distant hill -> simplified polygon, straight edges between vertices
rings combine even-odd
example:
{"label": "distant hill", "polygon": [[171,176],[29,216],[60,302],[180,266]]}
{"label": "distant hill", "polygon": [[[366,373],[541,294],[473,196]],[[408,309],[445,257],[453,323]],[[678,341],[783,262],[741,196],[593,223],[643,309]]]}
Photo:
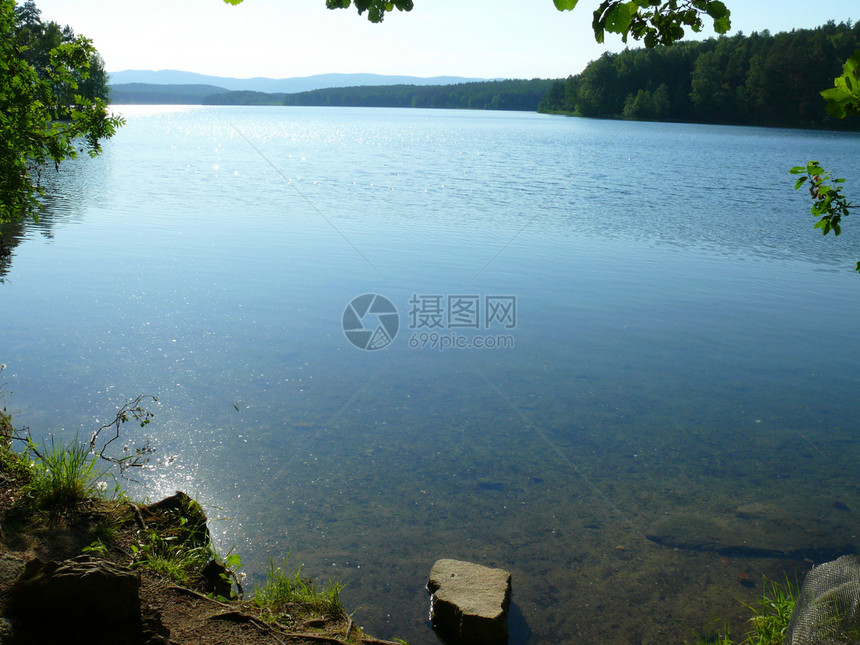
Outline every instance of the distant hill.
{"label": "distant hill", "polygon": [[113,104],[201,104],[204,97],[228,92],[225,88],[213,85],[197,84],[160,84],[138,83],[125,83],[111,86],[110,101]]}
{"label": "distant hill", "polygon": [[489,79],[442,76],[427,78],[408,76],[395,76],[372,74],[327,74],[299,77],[276,79],[258,77],[245,79],[211,76],[188,72],[172,70],[149,71],[143,70],[127,70],[109,73],[110,83],[115,86],[136,83],[162,85],[215,85],[223,91],[250,91],[270,93],[295,93],[335,87],[400,85],[446,85],[474,81],[483,81]]}

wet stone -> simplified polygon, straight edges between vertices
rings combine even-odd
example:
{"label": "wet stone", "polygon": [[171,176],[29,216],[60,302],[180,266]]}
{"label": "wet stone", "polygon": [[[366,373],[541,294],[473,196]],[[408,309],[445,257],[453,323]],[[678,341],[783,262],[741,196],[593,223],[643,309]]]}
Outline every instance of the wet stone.
{"label": "wet stone", "polygon": [[440,559],[433,565],[427,586],[431,596],[431,619],[438,634],[445,640],[454,645],[503,645],[507,643],[508,635],[507,617],[511,590],[511,576],[509,572],[472,563],[449,559]]}

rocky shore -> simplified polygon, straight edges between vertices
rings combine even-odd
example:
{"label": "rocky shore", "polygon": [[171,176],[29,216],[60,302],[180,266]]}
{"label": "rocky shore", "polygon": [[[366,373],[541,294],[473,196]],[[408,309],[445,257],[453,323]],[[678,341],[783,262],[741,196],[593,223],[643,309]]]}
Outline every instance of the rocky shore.
{"label": "rocky shore", "polygon": [[[9,445],[12,429],[8,416],[0,410],[0,434],[5,440],[0,448],[0,645],[32,645],[50,642],[124,645],[215,645],[219,644],[278,645],[397,645],[365,635],[339,603],[338,588],[318,590],[312,581],[275,570],[263,590],[243,590],[240,577],[234,570],[239,560],[234,555],[223,561],[214,550],[202,507],[181,491],[156,503],[140,506],[122,496],[112,500],[97,494],[45,503],[33,481],[39,472]],[[297,586],[304,596],[287,593]]]}

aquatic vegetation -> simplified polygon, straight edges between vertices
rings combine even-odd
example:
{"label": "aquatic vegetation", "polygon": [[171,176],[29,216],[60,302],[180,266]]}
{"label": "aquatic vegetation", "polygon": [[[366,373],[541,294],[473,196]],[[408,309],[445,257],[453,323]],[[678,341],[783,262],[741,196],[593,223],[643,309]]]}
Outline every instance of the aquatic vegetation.
{"label": "aquatic vegetation", "polygon": [[695,645],[782,645],[799,590],[797,584],[787,579],[782,583],[764,579],[764,593],[755,605],[747,605],[753,614],[749,621],[751,628],[743,640],[735,642],[731,637],[728,629],[725,625],[720,629],[707,628],[696,635]]}

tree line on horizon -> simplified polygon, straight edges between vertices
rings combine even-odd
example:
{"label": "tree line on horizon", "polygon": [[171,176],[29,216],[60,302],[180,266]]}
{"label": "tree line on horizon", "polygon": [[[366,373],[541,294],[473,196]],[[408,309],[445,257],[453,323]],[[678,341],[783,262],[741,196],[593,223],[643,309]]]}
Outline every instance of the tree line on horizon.
{"label": "tree line on horizon", "polygon": [[841,75],[843,63],[860,47],[860,23],[830,21],[819,28],[794,30],[773,35],[767,30],[746,36],[742,34],[696,42],[688,41],[651,49],[629,49],[619,53],[605,53],[578,74],[554,82],[537,111],[591,117],[772,126],[858,128],[857,123],[835,119],[827,114],[820,92],[824,87],[823,80]]}
{"label": "tree line on horizon", "polygon": [[378,107],[396,107],[491,110],[505,110],[536,111],[539,104],[551,87],[554,79],[533,79],[529,80],[505,80],[472,82],[447,85],[398,85],[328,88],[290,94],[247,91],[237,91],[207,96],[202,99],[203,105],[274,105],[297,106]]}

